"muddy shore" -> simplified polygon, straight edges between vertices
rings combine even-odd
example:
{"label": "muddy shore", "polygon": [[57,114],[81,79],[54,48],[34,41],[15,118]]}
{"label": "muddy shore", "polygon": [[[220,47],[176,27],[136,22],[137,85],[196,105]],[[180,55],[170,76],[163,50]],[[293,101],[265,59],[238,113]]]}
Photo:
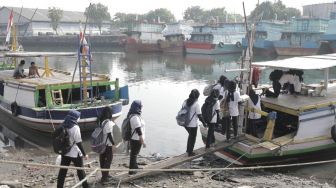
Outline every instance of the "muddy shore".
{"label": "muddy shore", "polygon": [[[246,170],[242,171],[206,171],[202,172],[198,171],[192,172],[166,172],[132,181],[131,183],[122,183],[119,187],[199,187],[238,187],[242,188],[281,187],[292,188],[302,187],[306,188],[315,187],[322,187],[324,188],[336,186],[331,182],[319,182],[312,178],[310,179],[287,175],[279,172],[260,170]],[[25,165],[10,164],[0,163],[0,188],[11,187],[56,187],[58,169],[45,167],[37,167]],[[23,151],[13,150],[9,149],[0,149],[0,160],[8,160],[32,163],[55,164],[56,155],[52,154],[45,154],[33,149]],[[228,165],[226,162],[212,155],[210,155],[181,165],[175,168],[192,168],[196,169],[203,168],[222,168]],[[103,185],[100,182],[101,175],[99,171],[95,176],[89,178],[89,184],[93,187],[118,187],[118,182],[112,181]],[[129,157],[123,154],[116,154],[113,159],[112,168],[123,168],[127,169]],[[77,176],[75,170],[69,170],[65,183],[65,187],[71,187],[78,182]],[[145,165],[160,159],[156,156],[140,156],[138,162],[141,165]],[[91,167],[99,167],[98,156],[90,152],[90,158],[83,163],[91,163]],[[111,172],[112,177],[115,172]],[[91,171],[87,171],[88,175]]]}

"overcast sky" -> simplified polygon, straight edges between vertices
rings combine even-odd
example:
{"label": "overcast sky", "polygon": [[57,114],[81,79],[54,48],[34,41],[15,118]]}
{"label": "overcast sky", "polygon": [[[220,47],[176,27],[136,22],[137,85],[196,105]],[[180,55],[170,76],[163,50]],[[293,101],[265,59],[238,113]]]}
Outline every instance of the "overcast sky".
{"label": "overcast sky", "polygon": [[[204,9],[209,9],[216,8],[225,7],[228,12],[233,13],[238,13],[243,15],[243,11],[242,0],[90,0],[52,0],[1,0],[1,6],[9,6],[31,8],[35,8],[46,9],[49,7],[55,7],[63,9],[61,10],[78,11],[84,11],[86,7],[88,7],[89,3],[101,3],[108,6],[110,13],[112,17],[116,12],[131,13],[143,14],[155,9],[160,8],[166,8],[172,12],[177,19],[182,19],[184,10],[191,6],[199,6]],[[304,5],[320,3],[333,2],[336,0],[281,0],[287,7],[293,7],[297,8],[302,11],[302,6]],[[254,9],[256,4],[257,4],[258,0],[245,0],[245,7],[247,16]],[[260,3],[267,0],[259,0]]]}

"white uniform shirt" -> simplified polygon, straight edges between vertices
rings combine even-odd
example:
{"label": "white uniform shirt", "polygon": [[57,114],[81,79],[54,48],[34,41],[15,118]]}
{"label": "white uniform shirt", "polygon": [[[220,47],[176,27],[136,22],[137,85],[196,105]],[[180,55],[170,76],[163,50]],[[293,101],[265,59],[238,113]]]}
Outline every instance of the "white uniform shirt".
{"label": "white uniform shirt", "polygon": [[[234,99],[232,102],[230,98],[229,100],[229,110],[230,116],[237,116],[239,115],[238,102],[240,102],[241,101],[239,92],[237,91],[236,91],[232,94],[234,95]],[[225,95],[228,97],[229,97],[228,92],[227,90]]]}
{"label": "white uniform shirt", "polygon": [[[260,96],[258,96],[258,100],[257,104],[254,104],[250,98],[248,100],[248,106],[251,108],[253,108],[261,110],[261,103]],[[261,118],[261,114],[255,112],[251,112],[251,110],[248,115],[248,118],[251,119],[259,119]]]}
{"label": "white uniform shirt", "polygon": [[290,74],[285,74],[280,78],[279,82],[281,85],[282,87],[285,83],[289,83],[294,85],[294,88],[295,92],[300,92],[301,90],[301,84],[299,76]]}
{"label": "white uniform shirt", "polygon": [[[199,104],[197,100],[196,100],[192,106],[190,107],[189,116],[190,120],[189,125],[186,126],[189,127],[197,127],[198,123],[198,119],[197,115],[201,114],[201,109]],[[183,104],[183,106],[186,105],[186,99]]]}
{"label": "white uniform shirt", "polygon": [[138,115],[133,115],[135,116],[131,117],[130,122],[132,130],[131,134],[133,134],[133,137],[132,135],[131,139],[136,140],[140,140],[139,136],[135,130],[136,128],[140,127],[141,129],[143,139],[145,139],[145,123],[143,119]]}
{"label": "white uniform shirt", "polygon": [[106,139],[106,145],[108,146],[112,146],[112,145],[111,141],[107,138],[107,134],[110,133],[111,133],[113,139],[113,127],[115,124],[113,121],[109,120],[104,120],[102,125],[104,125],[105,122],[107,121],[107,122],[104,127],[103,129],[104,139],[105,141]]}
{"label": "white uniform shirt", "polygon": [[76,143],[82,142],[81,136],[80,129],[78,125],[76,125],[69,129],[68,130],[68,131],[70,143],[72,146],[71,150],[67,153],[64,155],[66,156],[74,158],[77,158],[79,154],[79,156],[83,156],[83,155]]}
{"label": "white uniform shirt", "polygon": [[219,90],[219,95],[224,96],[225,92],[225,88],[219,83],[218,83],[212,88],[215,89]]}
{"label": "white uniform shirt", "polygon": [[212,115],[213,115],[211,120],[210,123],[217,123],[217,115],[216,110],[219,110],[220,108],[220,104],[218,100],[217,100],[213,107],[212,111]]}

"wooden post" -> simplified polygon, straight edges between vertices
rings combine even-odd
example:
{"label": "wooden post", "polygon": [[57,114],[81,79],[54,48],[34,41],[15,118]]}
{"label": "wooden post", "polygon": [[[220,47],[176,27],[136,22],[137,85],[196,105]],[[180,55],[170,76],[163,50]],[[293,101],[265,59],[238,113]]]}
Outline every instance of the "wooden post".
{"label": "wooden post", "polygon": [[41,76],[42,77],[45,75],[47,77],[51,76],[50,75],[54,76],[52,73],[52,72],[49,67],[48,58],[49,57],[45,56],[44,66],[46,66],[44,68],[45,70]]}

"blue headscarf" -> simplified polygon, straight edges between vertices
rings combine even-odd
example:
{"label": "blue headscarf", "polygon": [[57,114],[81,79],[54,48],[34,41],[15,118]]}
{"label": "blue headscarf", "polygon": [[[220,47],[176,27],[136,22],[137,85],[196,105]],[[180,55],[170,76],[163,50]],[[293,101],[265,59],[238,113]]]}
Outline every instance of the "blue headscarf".
{"label": "blue headscarf", "polygon": [[132,114],[136,114],[141,115],[142,104],[140,100],[134,100],[132,103],[128,113],[127,116],[128,117]]}
{"label": "blue headscarf", "polygon": [[77,124],[77,120],[79,119],[81,113],[78,111],[74,110],[70,110],[66,116],[64,120],[63,125],[64,127],[69,129],[73,127],[73,126]]}

